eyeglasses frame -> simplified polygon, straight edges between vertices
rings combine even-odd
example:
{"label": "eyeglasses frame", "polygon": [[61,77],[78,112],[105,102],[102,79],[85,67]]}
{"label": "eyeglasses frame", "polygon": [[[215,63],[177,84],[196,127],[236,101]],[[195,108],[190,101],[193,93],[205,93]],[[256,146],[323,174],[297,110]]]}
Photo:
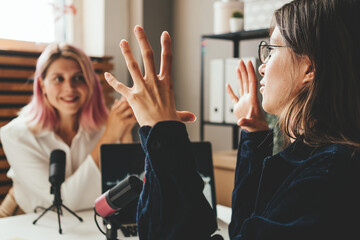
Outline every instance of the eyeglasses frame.
{"label": "eyeglasses frame", "polygon": [[[263,42],[262,40],[258,46],[258,55],[259,59],[262,64],[266,64],[268,61],[270,55],[271,57],[270,53],[269,56],[265,59],[268,59],[264,62],[262,61],[260,51],[261,53],[261,47],[286,47],[288,46],[272,45],[268,44],[267,42],[263,40]],[[261,44],[266,43],[263,45]]]}

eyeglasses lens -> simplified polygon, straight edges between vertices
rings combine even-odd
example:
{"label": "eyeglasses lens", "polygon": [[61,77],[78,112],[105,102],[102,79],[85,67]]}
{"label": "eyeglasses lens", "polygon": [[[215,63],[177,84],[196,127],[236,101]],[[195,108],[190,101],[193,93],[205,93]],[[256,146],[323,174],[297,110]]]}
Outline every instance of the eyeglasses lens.
{"label": "eyeglasses lens", "polygon": [[270,50],[267,43],[266,42],[262,42],[260,48],[260,59],[263,64],[265,64],[268,60],[270,54]]}

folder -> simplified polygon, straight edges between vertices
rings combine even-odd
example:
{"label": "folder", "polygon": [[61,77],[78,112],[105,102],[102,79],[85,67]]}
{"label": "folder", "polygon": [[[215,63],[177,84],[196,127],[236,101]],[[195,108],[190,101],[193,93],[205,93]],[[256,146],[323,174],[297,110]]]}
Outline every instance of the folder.
{"label": "folder", "polygon": [[[235,94],[239,97],[238,95],[239,91],[237,75],[236,73],[240,58],[228,58],[226,59],[225,60],[225,85],[229,83],[231,87]],[[227,123],[236,124],[237,120],[234,114],[233,109],[233,103],[228,93],[225,91],[226,96],[225,97],[225,105],[224,109],[225,113],[225,122]]]}
{"label": "folder", "polygon": [[224,122],[224,94],[225,90],[224,75],[224,59],[212,59],[210,62],[210,78],[209,89],[210,93],[209,96],[209,122],[215,122],[220,123]]}

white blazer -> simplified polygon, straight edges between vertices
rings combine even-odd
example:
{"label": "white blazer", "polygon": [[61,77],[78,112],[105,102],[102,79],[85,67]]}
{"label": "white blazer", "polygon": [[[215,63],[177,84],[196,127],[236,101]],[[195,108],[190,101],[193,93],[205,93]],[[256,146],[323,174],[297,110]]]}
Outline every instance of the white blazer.
{"label": "white blazer", "polygon": [[85,131],[80,129],[74,138],[70,147],[65,143],[52,131],[43,131],[37,134],[33,134],[29,129],[22,117],[18,117],[0,129],[0,137],[4,151],[10,166],[7,176],[12,179],[14,188],[14,195],[17,202],[22,209],[27,213],[33,212],[37,206],[48,207],[51,205],[54,199],[54,195],[50,194],[49,169],[49,161],[50,153],[55,149],[62,149],[66,154],[65,180],[61,186],[61,195],[64,205],[74,211],[93,207],[95,199],[101,194],[101,176],[100,171],[91,156],[91,152],[102,135],[105,129],[91,133]]}

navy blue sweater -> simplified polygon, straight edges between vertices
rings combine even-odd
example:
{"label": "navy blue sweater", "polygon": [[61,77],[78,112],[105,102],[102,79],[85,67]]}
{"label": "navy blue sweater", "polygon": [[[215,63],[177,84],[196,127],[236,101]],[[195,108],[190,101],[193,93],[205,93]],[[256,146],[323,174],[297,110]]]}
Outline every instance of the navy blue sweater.
{"label": "navy blue sweater", "polygon": [[[359,176],[359,163],[351,148],[335,144],[314,148],[297,141],[278,154],[272,156],[273,135],[271,131],[256,132],[252,133],[241,131],[232,202],[232,216],[229,233],[231,239],[257,240],[268,239],[360,239],[357,229],[360,225],[359,216]],[[146,126],[139,129],[142,146],[146,154],[145,167],[146,181],[139,200],[137,217],[140,238],[149,240],[170,239],[208,239],[216,229],[216,219],[210,206],[202,193],[203,183],[195,168],[195,163],[185,125],[179,122],[168,121],[159,123],[151,128]]]}

